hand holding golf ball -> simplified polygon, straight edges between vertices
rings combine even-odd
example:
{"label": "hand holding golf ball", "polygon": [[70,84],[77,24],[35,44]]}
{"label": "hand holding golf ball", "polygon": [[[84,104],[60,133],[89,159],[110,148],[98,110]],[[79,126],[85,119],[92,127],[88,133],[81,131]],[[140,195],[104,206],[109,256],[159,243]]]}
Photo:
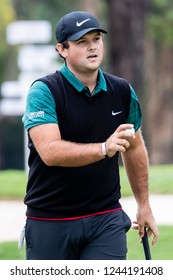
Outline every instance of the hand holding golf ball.
{"label": "hand holding golf ball", "polygon": [[129,132],[133,135],[135,135],[135,129],[133,128],[129,128],[131,129],[127,129],[124,131]]}
{"label": "hand holding golf ball", "polygon": [[121,124],[116,130],[106,141],[102,143],[102,154],[107,157],[112,157],[114,156],[116,152],[125,152],[129,147],[131,143],[130,140],[134,139],[135,137],[135,129],[131,126],[133,125],[125,124]]}

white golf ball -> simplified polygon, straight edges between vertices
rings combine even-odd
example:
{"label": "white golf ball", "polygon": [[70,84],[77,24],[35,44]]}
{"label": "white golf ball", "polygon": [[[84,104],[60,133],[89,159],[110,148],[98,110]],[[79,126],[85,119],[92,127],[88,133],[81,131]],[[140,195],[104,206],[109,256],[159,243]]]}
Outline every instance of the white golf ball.
{"label": "white golf ball", "polygon": [[124,131],[129,132],[133,135],[135,134],[135,132],[134,128],[130,128],[132,129],[127,129]]}

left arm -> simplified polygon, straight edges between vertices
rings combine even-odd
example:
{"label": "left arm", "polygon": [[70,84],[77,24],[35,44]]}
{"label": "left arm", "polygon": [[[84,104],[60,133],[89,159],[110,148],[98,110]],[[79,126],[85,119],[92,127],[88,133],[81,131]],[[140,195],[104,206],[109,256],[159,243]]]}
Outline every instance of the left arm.
{"label": "left arm", "polygon": [[135,134],[135,138],[130,141],[130,145],[128,149],[122,154],[122,158],[131,187],[138,206],[137,215],[138,228],[140,237],[143,237],[144,233],[144,227],[146,226],[148,229],[148,237],[152,234],[154,235],[152,243],[154,245],[158,238],[159,233],[153,216],[149,201],[148,172],[149,167],[148,156],[147,152],[142,135],[139,128]]}

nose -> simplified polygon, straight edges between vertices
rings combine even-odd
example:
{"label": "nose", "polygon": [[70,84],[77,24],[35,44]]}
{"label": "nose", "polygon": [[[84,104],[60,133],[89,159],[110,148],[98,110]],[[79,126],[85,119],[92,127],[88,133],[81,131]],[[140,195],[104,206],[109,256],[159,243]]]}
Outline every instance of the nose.
{"label": "nose", "polygon": [[90,41],[89,44],[88,49],[91,50],[95,50],[96,48],[96,43],[94,41]]}

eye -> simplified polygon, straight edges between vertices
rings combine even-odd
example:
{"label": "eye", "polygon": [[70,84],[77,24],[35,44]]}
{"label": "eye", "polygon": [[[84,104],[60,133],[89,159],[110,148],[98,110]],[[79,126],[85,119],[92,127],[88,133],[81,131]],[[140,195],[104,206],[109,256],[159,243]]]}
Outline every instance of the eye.
{"label": "eye", "polygon": [[95,36],[95,41],[97,41],[101,40],[101,36],[100,35],[96,37]]}
{"label": "eye", "polygon": [[77,44],[83,44],[87,41],[83,39],[78,41],[77,40]]}

